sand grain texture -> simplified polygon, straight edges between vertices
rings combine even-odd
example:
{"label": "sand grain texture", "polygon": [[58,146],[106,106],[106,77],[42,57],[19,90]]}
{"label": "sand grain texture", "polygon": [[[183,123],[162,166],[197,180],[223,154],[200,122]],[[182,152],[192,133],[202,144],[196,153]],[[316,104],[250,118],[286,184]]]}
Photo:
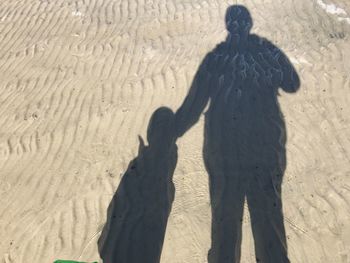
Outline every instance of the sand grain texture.
{"label": "sand grain texture", "polygon": [[[227,7],[236,1],[180,0],[176,1],[94,0],[81,1],[59,0],[2,0],[0,4],[0,244],[0,263],[52,262],[59,258],[91,261],[99,259],[97,242],[106,221],[107,208],[129,163],[137,154],[140,135],[145,138],[149,118],[157,107],[166,106],[176,111],[185,97],[202,59],[226,37],[224,18]],[[254,21],[253,33],[265,37],[284,52],[298,72],[301,84],[299,91],[293,95],[280,91],[279,102],[285,118],[287,134],[287,164],[283,184],[283,204],[289,256],[292,263],[350,262],[350,68],[350,4],[345,0],[262,0],[237,1],[248,8]],[[174,175],[175,197],[167,226],[161,262],[174,263],[206,262],[211,240],[210,231],[211,219],[208,180],[202,157],[204,116],[178,141],[178,160]],[[242,262],[255,262],[254,241],[251,234],[249,213],[245,207],[243,223]]]}

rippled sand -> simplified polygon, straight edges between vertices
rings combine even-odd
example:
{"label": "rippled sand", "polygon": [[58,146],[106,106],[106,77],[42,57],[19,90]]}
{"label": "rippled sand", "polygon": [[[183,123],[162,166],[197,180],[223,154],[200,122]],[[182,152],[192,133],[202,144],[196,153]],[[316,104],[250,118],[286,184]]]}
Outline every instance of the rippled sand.
{"label": "rippled sand", "polygon": [[[179,0],[175,1],[93,0],[72,1],[68,0],[3,0],[0,4],[0,249],[0,263],[52,262],[58,258],[91,261],[99,261],[98,241],[107,219],[107,209],[129,164],[139,153],[139,134],[145,139],[149,120],[156,108],[164,106],[176,111],[186,96],[197,71],[204,57],[227,37],[224,20],[226,9],[237,2],[249,8],[254,24],[251,32],[269,40],[289,58],[300,78],[299,92],[289,94],[281,90],[278,97],[287,132],[286,153],[287,164],[283,182],[283,210],[289,259],[292,263],[350,262],[350,40],[350,3],[345,0],[261,0],[233,1]],[[167,225],[161,259],[165,263],[207,262],[207,255],[211,245],[211,208],[209,194],[208,176],[203,159],[203,134],[205,118],[202,113],[198,122],[177,141],[177,165],[173,177],[175,195]],[[254,245],[247,206],[245,204],[241,262],[255,262]]]}

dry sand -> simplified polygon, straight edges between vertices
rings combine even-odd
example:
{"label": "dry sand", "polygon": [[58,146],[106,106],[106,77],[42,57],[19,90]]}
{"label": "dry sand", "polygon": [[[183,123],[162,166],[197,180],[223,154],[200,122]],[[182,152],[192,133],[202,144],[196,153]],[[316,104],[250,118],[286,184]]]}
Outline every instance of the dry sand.
{"label": "dry sand", "polygon": [[[157,108],[164,106],[176,111],[184,100],[203,58],[219,43],[225,40],[227,34],[224,23],[226,8],[236,1],[176,0],[145,1],[123,0],[1,0],[0,6],[0,260],[5,263],[52,262],[58,258],[90,261],[99,260],[98,241],[107,219],[107,209],[130,162],[138,155],[139,143],[138,134],[145,138],[149,119]],[[286,150],[287,164],[283,182],[283,210],[289,258],[292,263],[350,263],[350,6],[348,0],[239,0],[250,10],[254,23],[252,32],[267,39],[284,52],[296,69],[301,83],[298,92],[289,94],[281,90],[278,98],[285,121],[287,136]],[[203,159],[204,114],[199,119],[177,142],[177,165],[173,177],[175,195],[167,225],[161,259],[165,263],[184,263],[207,262],[207,255],[211,245],[211,211],[208,176]],[[247,206],[245,204],[241,262],[255,262],[254,243]]]}

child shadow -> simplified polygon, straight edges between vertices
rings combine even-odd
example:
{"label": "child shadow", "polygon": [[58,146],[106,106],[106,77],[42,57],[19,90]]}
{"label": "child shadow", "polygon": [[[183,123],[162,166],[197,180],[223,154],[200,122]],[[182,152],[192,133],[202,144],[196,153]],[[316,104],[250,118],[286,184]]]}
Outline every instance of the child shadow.
{"label": "child shadow", "polygon": [[107,221],[98,242],[98,247],[100,255],[104,263],[132,263],[136,262],[153,263],[159,262],[168,218],[174,198],[174,193],[175,189],[172,180],[177,161],[177,147],[175,143],[174,128],[174,114],[169,108],[161,107],[154,112],[150,120],[147,132],[147,138],[149,145],[145,146],[143,139],[139,136],[139,148],[138,155],[135,159],[131,161],[108,208],[107,215]]}

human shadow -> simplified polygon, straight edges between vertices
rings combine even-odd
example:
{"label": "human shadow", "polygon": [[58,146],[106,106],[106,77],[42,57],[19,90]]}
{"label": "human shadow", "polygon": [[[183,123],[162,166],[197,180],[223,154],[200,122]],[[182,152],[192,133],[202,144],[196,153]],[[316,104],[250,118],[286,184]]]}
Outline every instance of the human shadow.
{"label": "human shadow", "polygon": [[243,5],[233,5],[227,9],[226,16],[227,39],[206,55],[195,76],[189,93],[175,115],[175,126],[178,138],[197,122],[209,101],[209,106],[205,114],[205,128],[203,153],[205,165],[209,175],[211,206],[212,211],[211,248],[208,253],[208,263],[240,262],[241,233],[244,201],[247,200],[255,246],[256,262],[277,263],[288,262],[286,237],[283,219],[281,191],[282,180],[286,166],[286,129],[284,119],[278,103],[279,89],[289,93],[296,92],[300,85],[299,77],[286,55],[269,41],[256,35],[250,33],[253,24],[249,11]]}
{"label": "human shadow", "polygon": [[148,146],[145,145],[141,137],[139,137],[140,142],[138,155],[135,159],[131,161],[108,208],[107,215],[107,221],[98,240],[98,247],[100,255],[104,263],[155,263],[160,261],[161,252],[168,218],[174,197],[174,186],[172,182],[172,178],[177,161],[177,147],[175,143],[174,130],[174,113],[169,109],[165,107],[161,107],[154,112],[149,123],[147,133]]}

